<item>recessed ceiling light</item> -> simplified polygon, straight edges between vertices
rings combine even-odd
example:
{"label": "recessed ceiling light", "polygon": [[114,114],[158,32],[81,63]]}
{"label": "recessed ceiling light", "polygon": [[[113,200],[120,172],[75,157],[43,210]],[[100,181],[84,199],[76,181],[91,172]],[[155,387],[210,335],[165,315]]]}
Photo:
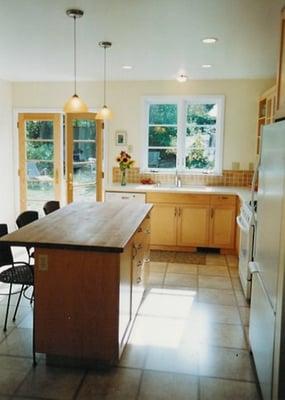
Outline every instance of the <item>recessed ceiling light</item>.
{"label": "recessed ceiling light", "polygon": [[122,68],[126,70],[130,70],[134,68],[130,65],[123,65]]}
{"label": "recessed ceiling light", "polygon": [[210,64],[204,64],[203,63],[202,68],[210,68],[213,66]]}
{"label": "recessed ceiling light", "polygon": [[187,81],[188,77],[186,75],[182,74],[180,75],[176,78],[178,82],[182,83]]}
{"label": "recessed ceiling light", "polygon": [[207,44],[211,44],[216,43],[218,39],[213,37],[205,37],[207,38],[203,38],[202,41],[203,43]]}

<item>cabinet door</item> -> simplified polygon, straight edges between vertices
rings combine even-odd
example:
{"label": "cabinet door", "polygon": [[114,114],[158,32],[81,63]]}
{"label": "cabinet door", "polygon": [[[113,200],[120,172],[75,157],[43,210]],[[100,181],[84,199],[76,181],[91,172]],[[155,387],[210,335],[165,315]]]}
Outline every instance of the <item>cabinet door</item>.
{"label": "cabinet door", "polygon": [[210,247],[231,248],[235,248],[235,221],[236,211],[235,207],[231,206],[216,206],[211,208],[210,229]]}
{"label": "cabinet door", "polygon": [[178,230],[178,244],[184,246],[208,246],[209,218],[209,206],[190,205],[188,206],[184,205],[179,207],[178,213],[179,217]]}
{"label": "cabinet door", "polygon": [[151,239],[150,241],[151,245],[176,245],[176,229],[177,211],[177,207],[173,205],[169,204],[155,204],[152,210],[151,215]]}

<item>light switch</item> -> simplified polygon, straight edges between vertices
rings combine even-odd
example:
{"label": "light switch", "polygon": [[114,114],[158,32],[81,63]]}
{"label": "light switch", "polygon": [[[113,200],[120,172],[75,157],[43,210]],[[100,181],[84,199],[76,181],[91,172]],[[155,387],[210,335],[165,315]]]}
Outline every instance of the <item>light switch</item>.
{"label": "light switch", "polygon": [[39,254],[39,271],[47,271],[48,269],[48,255],[41,254],[40,256]]}

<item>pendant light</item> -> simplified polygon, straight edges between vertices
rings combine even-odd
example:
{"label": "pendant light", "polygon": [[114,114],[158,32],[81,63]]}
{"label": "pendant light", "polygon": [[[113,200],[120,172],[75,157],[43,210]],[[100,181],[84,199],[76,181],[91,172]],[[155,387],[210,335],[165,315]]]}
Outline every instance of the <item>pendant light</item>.
{"label": "pendant light", "polygon": [[98,43],[100,47],[104,48],[104,91],[103,106],[100,112],[99,113],[98,118],[106,120],[106,119],[110,119],[112,118],[112,114],[109,108],[107,107],[106,102],[106,49],[110,48],[112,45],[112,43],[107,41],[102,41]]}
{"label": "pendant light", "polygon": [[74,93],[72,97],[68,99],[64,106],[64,112],[67,113],[81,113],[88,112],[88,108],[87,106],[81,99],[77,94],[76,77],[76,69],[77,65],[76,52],[76,21],[77,19],[82,17],[84,13],[82,10],[78,9],[67,9],[66,13],[68,17],[73,18],[74,24]]}

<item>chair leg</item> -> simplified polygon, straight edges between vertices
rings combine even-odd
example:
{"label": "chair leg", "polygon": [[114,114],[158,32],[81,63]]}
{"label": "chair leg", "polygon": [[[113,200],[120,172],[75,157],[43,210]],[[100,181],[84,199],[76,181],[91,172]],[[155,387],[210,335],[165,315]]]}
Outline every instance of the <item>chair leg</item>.
{"label": "chair leg", "polygon": [[34,290],[33,288],[32,294],[30,300],[30,304],[32,304],[34,299]]}
{"label": "chair leg", "polygon": [[13,320],[14,321],[16,320],[16,316],[20,302],[22,295],[24,287],[24,285],[22,285],[20,293],[18,297],[18,298],[15,310],[13,317],[12,321]]}
{"label": "chair leg", "polygon": [[35,343],[35,305],[34,303],[33,310],[33,324],[32,331],[33,329],[32,336],[32,344],[33,360],[33,366],[34,368],[37,364],[36,358]]}
{"label": "chair leg", "polygon": [[6,312],[4,327],[3,331],[6,332],[7,330],[7,323],[9,311],[10,303],[12,288],[12,283],[10,283],[9,292],[7,305]]}

